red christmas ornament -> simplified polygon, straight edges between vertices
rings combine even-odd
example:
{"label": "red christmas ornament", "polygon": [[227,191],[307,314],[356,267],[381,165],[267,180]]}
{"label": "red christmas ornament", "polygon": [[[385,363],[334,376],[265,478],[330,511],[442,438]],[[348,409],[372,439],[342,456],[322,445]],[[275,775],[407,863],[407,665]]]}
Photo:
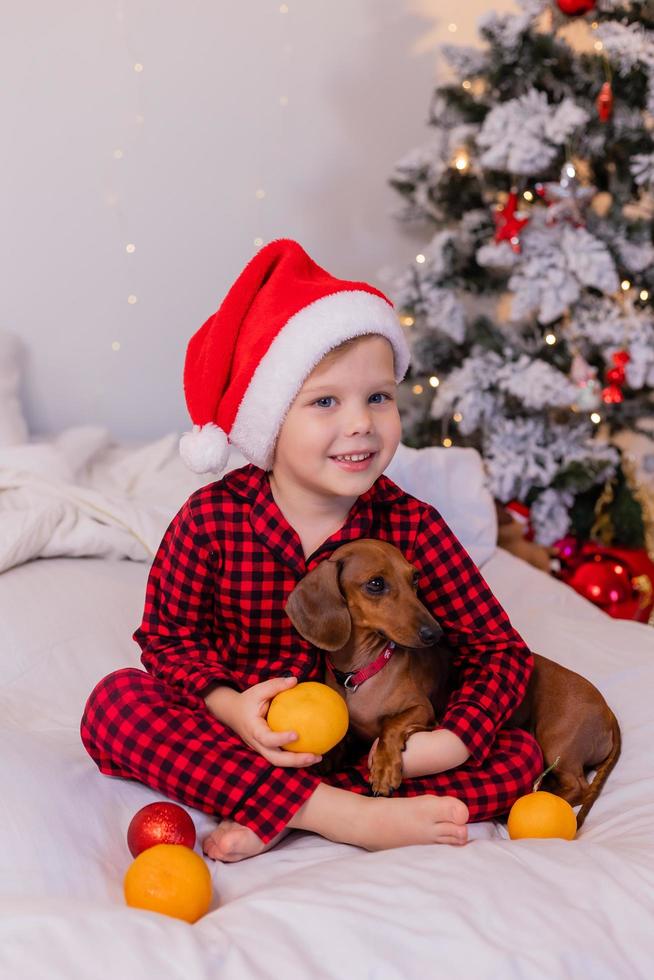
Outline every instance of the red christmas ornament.
{"label": "red christmas ornament", "polygon": [[613,112],[613,106],[614,102],[612,89],[610,81],[605,81],[602,86],[596,100],[596,107],[600,121],[604,123],[609,120]]}
{"label": "red christmas ornament", "polygon": [[627,350],[621,350],[613,353],[612,355],[612,359],[615,365],[621,367],[625,367],[630,360],[630,356]]}
{"label": "red christmas ornament", "polygon": [[595,8],[595,0],[556,0],[558,6],[562,13],[568,16],[577,16],[589,12]]}
{"label": "red christmas ornament", "polygon": [[525,528],[525,532],[524,536],[526,541],[533,541],[534,534],[530,519],[530,507],[517,500],[512,500],[504,505],[505,510],[510,514],[514,521],[520,524]]}
{"label": "red christmas ornament", "polygon": [[558,577],[614,618],[627,619],[647,623],[654,611],[654,563],[644,550],[602,545],[589,541],[581,545],[577,538],[569,536],[555,543],[561,560],[561,570]]}
{"label": "red christmas ornament", "polygon": [[181,844],[193,849],[196,841],[195,825],[187,811],[177,804],[168,802],[155,802],[144,807],[135,814],[129,825],[127,833],[127,843],[132,856],[135,857],[143,851],[157,844]]}
{"label": "red christmas ornament", "polygon": [[602,399],[605,404],[620,404],[624,399],[623,393],[621,387],[615,383],[611,383],[602,389]]}
{"label": "red christmas ornament", "polygon": [[496,229],[494,240],[498,243],[505,240],[509,242],[514,252],[519,253],[521,249],[519,239],[519,232],[528,222],[529,218],[518,218],[516,214],[518,203],[518,193],[512,189],[505,204],[497,207],[494,212],[494,218]]}

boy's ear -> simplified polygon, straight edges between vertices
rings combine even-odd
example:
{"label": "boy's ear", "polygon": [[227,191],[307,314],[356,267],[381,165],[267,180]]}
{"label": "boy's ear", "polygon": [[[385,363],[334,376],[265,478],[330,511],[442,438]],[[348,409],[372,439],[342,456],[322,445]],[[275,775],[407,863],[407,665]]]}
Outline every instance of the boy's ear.
{"label": "boy's ear", "polygon": [[339,575],[342,562],[325,560],[303,578],[290,594],[285,606],[285,610],[293,625],[301,635],[313,645],[321,649],[331,652],[339,651],[348,641],[351,631],[351,620],[348,608],[339,586]]}

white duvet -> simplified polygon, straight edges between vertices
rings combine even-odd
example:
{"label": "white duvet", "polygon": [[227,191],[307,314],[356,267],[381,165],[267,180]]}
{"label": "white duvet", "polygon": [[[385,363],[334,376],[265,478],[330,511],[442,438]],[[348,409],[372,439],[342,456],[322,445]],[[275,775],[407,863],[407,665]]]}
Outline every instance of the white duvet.
{"label": "white duvet", "polygon": [[[610,619],[565,586],[500,550],[483,565],[483,573],[530,646],[585,674],[600,687],[617,714],[623,730],[623,755],[576,841],[508,841],[504,829],[493,824],[472,825],[472,841],[463,848],[417,846],[372,854],[308,834],[293,833],[272,851],[238,865],[210,864],[215,889],[212,910],[194,926],[123,906],[122,878],[131,859],[124,839],[134,812],[159,796],[141,785],[100,775],[80,744],[78,726],[86,696],[99,678],[122,665],[138,663],[138,650],[130,637],[141,616],[148,563],[103,558],[56,558],[17,564],[0,576],[0,972],[2,980],[206,977],[222,980],[332,978],[505,980],[650,978],[653,974],[654,852],[654,711],[654,630],[643,625]],[[200,839],[212,825],[210,817],[191,810]],[[162,506],[159,521],[169,519],[170,503],[158,505],[154,478],[150,507]],[[84,495],[78,513],[88,517],[98,499]],[[154,529],[147,519],[140,526],[144,542]],[[32,492],[25,481],[15,490]]]}

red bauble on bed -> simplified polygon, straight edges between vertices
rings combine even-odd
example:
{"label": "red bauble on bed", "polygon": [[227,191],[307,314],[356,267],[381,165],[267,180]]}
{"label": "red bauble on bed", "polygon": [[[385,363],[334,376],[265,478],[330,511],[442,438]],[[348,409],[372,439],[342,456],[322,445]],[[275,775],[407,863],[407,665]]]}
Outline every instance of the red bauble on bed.
{"label": "red bauble on bed", "polygon": [[194,823],[185,809],[177,804],[163,801],[149,804],[137,812],[131,820],[127,833],[127,841],[130,852],[135,857],[143,851],[158,844],[180,844],[192,849],[195,845],[196,835]]}
{"label": "red bauble on bed", "polygon": [[594,9],[596,4],[595,0],[557,0],[557,5],[563,14],[570,16],[577,16],[589,12]]}

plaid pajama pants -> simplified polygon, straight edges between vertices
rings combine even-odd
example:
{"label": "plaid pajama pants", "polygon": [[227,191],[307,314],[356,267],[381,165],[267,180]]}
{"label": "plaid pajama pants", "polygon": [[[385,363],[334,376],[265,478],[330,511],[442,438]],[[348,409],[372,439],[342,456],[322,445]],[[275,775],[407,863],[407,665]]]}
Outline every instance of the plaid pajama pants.
{"label": "plaid pajama pants", "polygon": [[[367,753],[356,764],[328,776],[320,776],[311,770],[273,766],[209,713],[202,698],[167,684],[138,668],[123,668],[100,680],[88,699],[80,727],[83,744],[103,774],[139,781],[169,798],[222,818],[229,818],[251,828],[265,844],[276,836],[322,781],[359,794],[369,795]],[[396,796],[432,795],[457,797],[469,807],[470,821],[481,821],[505,814],[518,797],[529,791],[543,767],[542,754],[533,736],[519,729],[500,730],[490,752],[481,766],[470,763],[444,773],[404,780]]]}

